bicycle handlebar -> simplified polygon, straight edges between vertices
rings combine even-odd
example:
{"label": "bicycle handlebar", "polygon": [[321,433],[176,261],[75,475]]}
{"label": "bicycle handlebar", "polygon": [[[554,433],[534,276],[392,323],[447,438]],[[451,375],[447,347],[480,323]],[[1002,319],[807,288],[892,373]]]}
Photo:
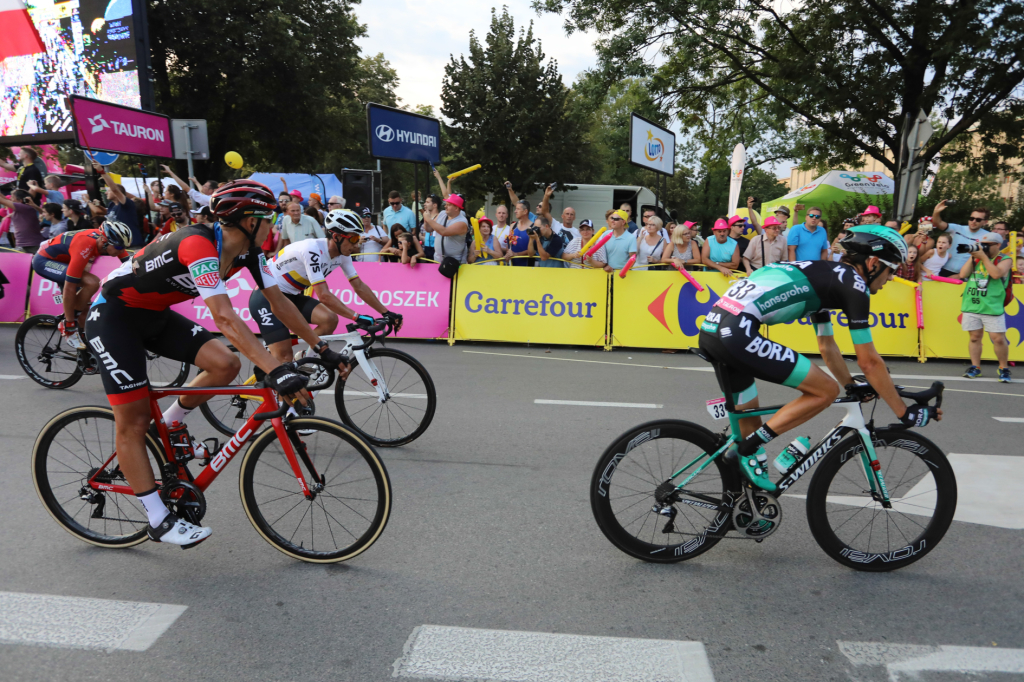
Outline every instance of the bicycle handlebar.
{"label": "bicycle handlebar", "polygon": [[[306,365],[317,365],[328,374],[328,381],[322,385],[315,385],[312,390],[320,391],[328,388],[334,383],[335,373],[319,358],[307,357],[295,362],[296,368]],[[284,416],[293,406],[283,402],[275,411],[254,414],[253,419],[257,421],[263,421]]]}
{"label": "bicycle handlebar", "polygon": [[347,332],[364,331],[367,333],[362,337],[364,340],[362,344],[358,346],[352,346],[353,351],[360,350],[364,350],[374,343],[378,337],[383,338],[393,333],[393,327],[390,321],[385,318],[379,318],[369,325],[362,325],[354,322],[346,325]]}

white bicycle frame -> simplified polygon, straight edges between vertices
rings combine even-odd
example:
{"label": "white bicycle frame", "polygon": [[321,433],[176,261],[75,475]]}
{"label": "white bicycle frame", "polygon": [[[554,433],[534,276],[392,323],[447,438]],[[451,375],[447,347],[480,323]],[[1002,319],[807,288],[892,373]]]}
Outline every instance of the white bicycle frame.
{"label": "white bicycle frame", "polygon": [[[379,403],[385,403],[390,397],[386,381],[377,367],[367,356],[364,348],[356,348],[352,353],[358,364],[360,369],[377,392]],[[344,354],[351,349],[362,345],[364,337],[357,331],[340,334],[324,335],[319,338],[325,341],[343,341],[345,345],[340,352]]]}

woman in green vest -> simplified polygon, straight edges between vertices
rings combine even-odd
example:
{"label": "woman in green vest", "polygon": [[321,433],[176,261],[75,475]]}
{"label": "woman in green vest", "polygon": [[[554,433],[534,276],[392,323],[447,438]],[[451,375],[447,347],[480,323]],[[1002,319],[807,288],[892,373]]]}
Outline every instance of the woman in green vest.
{"label": "woman in green vest", "polygon": [[961,269],[959,275],[965,282],[965,289],[962,295],[962,328],[969,333],[969,353],[972,364],[963,376],[974,379],[981,375],[981,361],[983,332],[988,331],[999,363],[998,380],[1004,383],[1010,383],[1010,371],[1008,367],[1008,347],[1004,306],[1007,288],[1010,284],[1010,271],[1013,260],[1000,255],[1001,237],[993,233],[985,236],[977,243],[958,245],[958,252],[970,252],[971,257]]}

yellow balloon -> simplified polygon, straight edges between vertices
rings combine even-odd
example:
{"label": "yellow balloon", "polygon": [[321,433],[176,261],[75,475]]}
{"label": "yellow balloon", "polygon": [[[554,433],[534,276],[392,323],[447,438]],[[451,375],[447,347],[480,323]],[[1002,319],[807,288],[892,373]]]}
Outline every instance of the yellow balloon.
{"label": "yellow balloon", "polygon": [[230,167],[234,169],[238,169],[242,167],[243,163],[243,159],[237,152],[229,151],[224,156],[225,163]]}

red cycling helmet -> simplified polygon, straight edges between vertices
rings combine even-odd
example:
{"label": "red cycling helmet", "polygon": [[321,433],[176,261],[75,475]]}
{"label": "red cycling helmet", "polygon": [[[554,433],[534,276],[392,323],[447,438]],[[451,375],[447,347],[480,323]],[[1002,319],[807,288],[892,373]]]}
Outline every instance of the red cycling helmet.
{"label": "red cycling helmet", "polygon": [[277,203],[273,193],[266,185],[252,180],[234,180],[220,188],[211,196],[210,205],[210,212],[216,219],[226,222],[236,224],[241,220],[247,217],[260,215],[265,216],[273,213]]}

